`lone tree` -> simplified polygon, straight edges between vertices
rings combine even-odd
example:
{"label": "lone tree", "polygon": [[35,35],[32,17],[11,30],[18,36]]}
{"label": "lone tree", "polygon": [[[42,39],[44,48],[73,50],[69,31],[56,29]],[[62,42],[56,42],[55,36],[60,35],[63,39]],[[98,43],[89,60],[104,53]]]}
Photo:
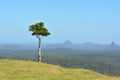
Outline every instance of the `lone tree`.
{"label": "lone tree", "polygon": [[42,36],[46,36],[50,35],[50,32],[44,27],[44,23],[42,22],[40,22],[29,26],[29,31],[32,31],[32,35],[37,37],[39,41],[38,50],[38,62],[41,62],[41,58],[42,60],[41,55],[41,38]]}

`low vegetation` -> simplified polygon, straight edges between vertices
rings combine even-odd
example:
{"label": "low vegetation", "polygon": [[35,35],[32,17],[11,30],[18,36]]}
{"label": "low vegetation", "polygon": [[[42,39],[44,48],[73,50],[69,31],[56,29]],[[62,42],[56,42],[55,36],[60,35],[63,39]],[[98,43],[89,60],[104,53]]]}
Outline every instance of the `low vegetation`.
{"label": "low vegetation", "polygon": [[120,80],[120,78],[118,77],[113,77],[102,75],[98,73],[88,70],[83,69],[69,68],[70,69],[66,68],[67,69],[58,66],[42,63],[33,62],[29,61],[13,60],[7,60],[1,59],[0,62],[0,80]]}

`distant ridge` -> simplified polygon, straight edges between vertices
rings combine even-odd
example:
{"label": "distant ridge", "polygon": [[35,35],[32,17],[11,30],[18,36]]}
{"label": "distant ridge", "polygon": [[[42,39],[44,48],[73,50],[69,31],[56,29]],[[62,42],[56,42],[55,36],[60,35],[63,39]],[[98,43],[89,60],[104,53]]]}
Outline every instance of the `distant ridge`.
{"label": "distant ridge", "polygon": [[[82,44],[75,44],[68,40],[67,40],[63,43],[49,44],[42,44],[42,48],[47,49],[63,48],[65,48],[76,49],[74,50],[78,49],[76,50],[82,50],[97,51],[107,51],[120,50],[120,46],[118,45],[113,41],[109,44],[108,45],[102,44],[96,44],[91,42],[87,42]],[[13,45],[7,44],[9,45],[5,44],[5,46],[3,43],[1,46],[0,44],[0,49],[4,49],[17,50],[24,50],[33,49],[31,50],[37,49],[38,45],[36,44],[11,44]]]}

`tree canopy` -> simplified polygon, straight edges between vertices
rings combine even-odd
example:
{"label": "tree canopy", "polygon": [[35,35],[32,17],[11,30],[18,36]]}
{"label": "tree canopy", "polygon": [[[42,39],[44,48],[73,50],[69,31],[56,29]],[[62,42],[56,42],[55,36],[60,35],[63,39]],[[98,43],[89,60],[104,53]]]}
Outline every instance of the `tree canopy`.
{"label": "tree canopy", "polygon": [[40,36],[46,36],[50,35],[50,32],[44,27],[44,23],[42,22],[40,22],[29,26],[29,30],[33,32],[32,35],[40,35],[38,36],[42,35]]}

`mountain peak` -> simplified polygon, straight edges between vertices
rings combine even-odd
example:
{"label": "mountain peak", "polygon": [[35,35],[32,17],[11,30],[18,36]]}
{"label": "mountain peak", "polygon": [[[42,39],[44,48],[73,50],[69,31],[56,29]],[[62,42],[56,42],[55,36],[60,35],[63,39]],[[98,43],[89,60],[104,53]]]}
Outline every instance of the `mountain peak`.
{"label": "mountain peak", "polygon": [[73,43],[71,41],[67,40],[62,44],[67,45],[71,45]]}
{"label": "mountain peak", "polygon": [[110,46],[114,46],[112,47],[117,46],[118,46],[113,40],[110,45]]}

